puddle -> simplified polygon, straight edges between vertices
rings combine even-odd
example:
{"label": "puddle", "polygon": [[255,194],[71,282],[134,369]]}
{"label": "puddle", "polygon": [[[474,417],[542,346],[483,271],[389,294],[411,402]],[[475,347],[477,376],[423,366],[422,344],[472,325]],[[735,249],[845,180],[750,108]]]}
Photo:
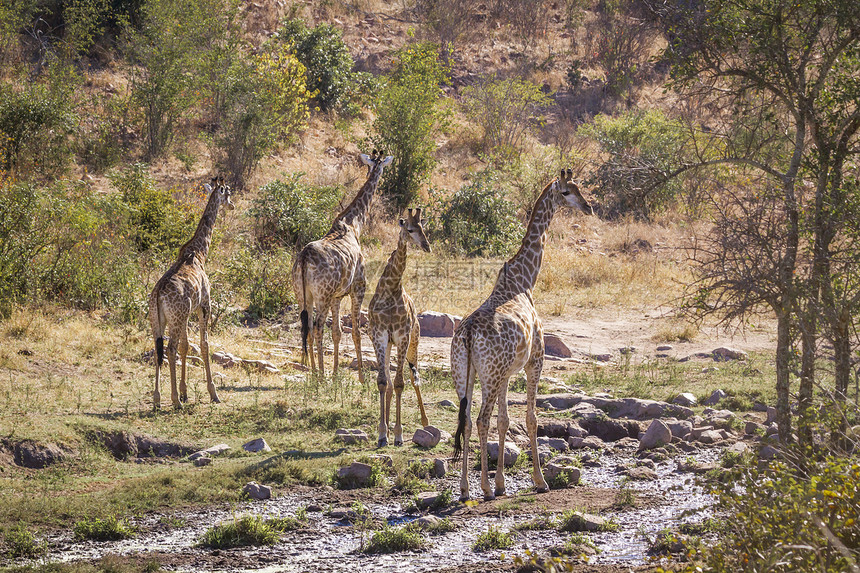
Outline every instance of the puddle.
{"label": "puddle", "polygon": [[[112,542],[78,542],[68,534],[47,540],[52,549],[47,559],[56,561],[95,560],[107,554],[148,554],[169,569],[193,571],[208,570],[267,573],[310,571],[393,571],[435,571],[440,568],[498,561],[501,551],[478,553],[471,549],[478,535],[491,527],[510,531],[516,523],[531,519],[541,512],[539,495],[532,510],[523,502],[515,512],[457,512],[452,519],[461,525],[455,532],[430,537],[427,551],[384,555],[364,555],[357,552],[371,534],[318,512],[308,512],[308,528],[286,533],[277,545],[268,547],[213,550],[195,547],[197,540],[212,525],[246,515],[269,517],[292,516],[300,507],[321,502],[310,493],[286,493],[272,500],[241,504],[233,508],[210,508],[198,511],[147,516],[134,522],[141,532],[135,539]],[[615,532],[588,533],[601,552],[591,559],[593,563],[620,563],[634,565],[646,563],[647,539],[661,530],[679,524],[686,510],[706,510],[715,500],[693,483],[692,474],[675,472],[680,457],[656,464],[657,480],[648,482],[628,481],[626,487],[650,498],[643,506],[601,513],[602,517],[613,520],[620,528]],[[582,480],[590,487],[617,491],[624,478],[614,472],[617,465],[635,463],[634,450],[608,450],[599,455],[601,467],[583,467]],[[517,532],[515,546],[505,551],[507,555],[522,554],[525,549],[538,551],[563,544],[568,534],[550,530]],[[363,503],[378,521],[399,527],[418,517],[404,512],[408,497],[385,503]],[[532,487],[529,468],[505,477],[509,497]],[[444,479],[433,482],[440,489],[447,487],[459,492],[458,470]],[[701,462],[713,462],[719,457],[720,449],[698,451],[692,457]],[[480,491],[478,471],[473,471],[470,477],[473,498]]]}

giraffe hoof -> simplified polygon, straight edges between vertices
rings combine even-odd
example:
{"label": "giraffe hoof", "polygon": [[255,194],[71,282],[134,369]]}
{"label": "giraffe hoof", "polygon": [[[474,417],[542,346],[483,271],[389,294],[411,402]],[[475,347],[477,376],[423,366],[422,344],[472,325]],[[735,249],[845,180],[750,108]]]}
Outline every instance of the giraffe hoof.
{"label": "giraffe hoof", "polygon": [[213,404],[214,403],[221,403],[221,402],[220,398],[216,397],[212,399]]}
{"label": "giraffe hoof", "polygon": [[536,490],[537,493],[546,493],[549,491],[549,487],[537,487]]}
{"label": "giraffe hoof", "polygon": [[492,501],[495,499],[495,495],[489,494],[484,494],[484,501]]}
{"label": "giraffe hoof", "polygon": [[388,441],[387,438],[382,438],[378,440],[378,447],[380,448],[384,447],[388,445]]}
{"label": "giraffe hoof", "polygon": [[403,442],[404,441],[395,439],[394,444],[395,446],[399,447],[403,446]]}
{"label": "giraffe hoof", "polygon": [[459,501],[464,503],[468,501],[469,500],[469,496],[467,492],[466,494],[461,494],[459,498]]}
{"label": "giraffe hoof", "polygon": [[188,399],[187,394],[184,394],[180,396],[180,402],[184,404],[188,402]]}
{"label": "giraffe hoof", "polygon": [[503,496],[506,494],[506,490],[503,488],[496,488],[495,491],[495,496]]}

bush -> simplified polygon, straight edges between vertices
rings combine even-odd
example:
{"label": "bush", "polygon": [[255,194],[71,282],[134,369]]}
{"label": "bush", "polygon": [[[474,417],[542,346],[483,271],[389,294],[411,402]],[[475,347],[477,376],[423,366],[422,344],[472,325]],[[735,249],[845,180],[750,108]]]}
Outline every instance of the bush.
{"label": "bush", "polygon": [[171,192],[155,188],[155,181],[149,176],[146,164],[136,163],[120,172],[114,172],[109,176],[115,188],[122,193],[122,200],[130,208],[129,225],[131,232],[131,240],[138,252],[151,251],[173,255],[174,251],[192,237],[197,219],[192,212],[177,203]]}
{"label": "bush", "polygon": [[553,99],[542,92],[540,86],[526,80],[513,79],[498,79],[491,76],[463,89],[464,106],[467,117],[484,128],[484,145],[486,150],[498,153],[503,157],[515,155],[524,135],[532,125],[544,121],[540,112],[552,103]]}
{"label": "bush", "polygon": [[478,552],[510,548],[514,544],[513,536],[509,533],[503,531],[494,527],[490,527],[486,532],[479,534],[473,546],[473,550]]}
{"label": "bush", "polygon": [[218,282],[228,286],[236,295],[247,302],[246,313],[255,319],[272,318],[279,315],[286,307],[294,301],[294,294],[291,276],[291,253],[287,249],[279,248],[268,250],[249,249],[246,245],[231,257],[218,277]]}
{"label": "bush", "polygon": [[685,156],[685,148],[689,143],[689,138],[679,123],[669,119],[660,111],[634,111],[615,118],[603,115],[596,117],[593,123],[584,125],[579,129],[579,133],[595,140],[609,157],[598,169],[596,174],[591,182],[601,200],[601,206],[611,214],[619,215],[629,213],[647,218],[652,213],[666,207],[682,190],[682,178],[667,179],[668,174],[683,163]]}
{"label": "bush", "polygon": [[447,125],[449,113],[439,107],[440,85],[448,82],[448,70],[439,60],[437,46],[427,43],[407,45],[396,53],[397,61],[395,70],[382,90],[376,106],[377,117],[373,124],[374,135],[370,138],[370,143],[385,155],[394,155],[393,164],[385,170],[380,187],[381,192],[394,199],[398,210],[411,205],[418,196],[421,186],[426,183],[435,164],[436,133]]}
{"label": "bush", "polygon": [[21,523],[8,529],[4,534],[4,540],[6,548],[5,556],[11,559],[20,558],[35,558],[47,552],[47,545],[45,542],[39,543],[36,541],[34,535]]}
{"label": "bush", "polygon": [[319,239],[329,230],[333,213],[337,208],[343,196],[343,189],[339,186],[314,186],[302,181],[305,173],[295,173],[285,181],[275,180],[261,187],[257,198],[253,200],[249,213],[253,220],[254,237],[257,245],[264,250],[285,246],[299,249],[309,242]]}
{"label": "bush", "polygon": [[720,506],[733,516],[724,522],[728,532],[719,543],[703,550],[702,558],[708,571],[772,571],[776,572],[807,571],[838,572],[851,570],[847,555],[853,555],[852,562],[860,550],[860,528],[857,521],[860,514],[860,460],[855,456],[828,454],[814,460],[800,454],[800,466],[789,466],[783,463],[772,463],[767,469],[759,470],[756,466],[737,468],[735,478],[722,481],[718,485]]}
{"label": "bush", "polygon": [[321,108],[325,111],[336,111],[352,115],[357,114],[366,95],[373,90],[373,79],[370,74],[353,72],[354,62],[348,48],[342,38],[342,32],[332,24],[322,23],[311,29],[301,20],[294,19],[284,23],[276,35],[306,68],[306,82],[309,90],[316,93],[315,98]]}
{"label": "bush", "polygon": [[246,516],[228,523],[215,526],[205,531],[197,545],[216,549],[249,546],[274,545],[280,540],[280,533],[270,520],[265,520],[258,516]]}
{"label": "bush", "polygon": [[522,237],[523,231],[522,226],[516,216],[516,208],[512,203],[501,196],[492,174],[486,172],[481,174],[472,182],[463,187],[447,199],[431,196],[431,204],[428,210],[429,219],[427,228],[431,241],[444,241],[453,251],[471,256],[500,256],[509,254]]}
{"label": "bush", "polygon": [[219,161],[230,175],[230,183],[237,189],[243,189],[247,179],[262,157],[279,143],[294,138],[304,127],[309,114],[307,103],[312,94],[308,91],[305,82],[305,68],[284,46],[269,53],[265,53],[249,58],[238,58],[222,82],[221,95],[224,101],[220,128],[214,140],[221,157]]}
{"label": "bush", "polygon": [[417,0],[415,4],[415,11],[425,23],[426,28],[432,32],[441,47],[441,55],[445,62],[449,62],[454,50],[454,46],[462,36],[466,34],[474,24],[473,17],[476,13],[475,4],[470,0]]}
{"label": "bush", "polygon": [[125,539],[131,537],[135,534],[134,529],[124,520],[119,519],[114,516],[110,516],[104,519],[85,519],[77,522],[74,526],[74,533],[76,538],[82,540],[108,541]]}
{"label": "bush", "polygon": [[363,550],[364,553],[392,553],[406,551],[417,551],[427,548],[427,542],[418,528],[411,526],[396,528],[387,525],[373,534],[369,543]]}

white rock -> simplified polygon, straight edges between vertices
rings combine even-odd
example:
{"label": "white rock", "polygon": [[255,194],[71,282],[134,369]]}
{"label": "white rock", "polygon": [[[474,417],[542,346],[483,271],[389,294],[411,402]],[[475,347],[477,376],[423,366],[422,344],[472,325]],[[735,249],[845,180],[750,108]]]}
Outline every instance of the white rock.
{"label": "white rock", "polygon": [[671,442],[672,438],[672,432],[665,422],[654,418],[645,433],[640,440],[639,447],[640,450],[652,449],[663,446]]}
{"label": "white rock", "polygon": [[714,390],[710,396],[702,402],[703,405],[708,406],[712,406],[717,404],[717,403],[728,396],[722,389]]}
{"label": "white rock", "polygon": [[673,399],[671,403],[687,407],[691,407],[697,405],[697,399],[692,393],[686,392],[680,394]]}
{"label": "white rock", "polygon": [[412,441],[419,446],[427,449],[435,447],[439,442],[439,436],[432,433],[424,429],[417,429],[412,437]]}
{"label": "white rock", "polygon": [[258,438],[248,442],[243,445],[243,449],[249,452],[255,453],[260,452],[266,452],[271,451],[271,448],[263,438]]}
{"label": "white rock", "polygon": [[555,356],[563,358],[569,358],[573,355],[570,349],[558,335],[545,333],[544,334],[545,355]]}
{"label": "white rock", "polygon": [[243,488],[243,492],[247,494],[251,498],[257,500],[263,500],[271,498],[272,491],[270,487],[265,485],[262,485],[252,481],[246,484]]}
{"label": "white rock", "polygon": [[231,449],[229,445],[222,443],[223,444],[218,444],[210,447],[202,451],[210,455],[215,456],[219,455]]}
{"label": "white rock", "polygon": [[[510,442],[506,442],[504,446],[504,467],[510,467],[514,465],[521,454],[520,448],[516,445]],[[499,447],[498,442],[488,442],[487,445],[488,457],[490,463],[496,463],[499,456]]]}
{"label": "white rock", "polygon": [[742,350],[724,347],[721,347],[713,350],[714,359],[718,361],[739,360],[746,360],[748,354]]}
{"label": "white rock", "polygon": [[367,442],[369,438],[365,432],[359,429],[351,429],[341,428],[336,430],[335,439],[342,441],[345,444],[355,444],[363,442]]}

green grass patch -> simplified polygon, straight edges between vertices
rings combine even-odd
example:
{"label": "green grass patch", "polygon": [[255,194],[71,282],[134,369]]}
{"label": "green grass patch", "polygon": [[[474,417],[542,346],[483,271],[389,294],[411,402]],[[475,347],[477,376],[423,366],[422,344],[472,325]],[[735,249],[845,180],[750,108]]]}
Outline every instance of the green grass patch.
{"label": "green grass patch", "polygon": [[432,535],[438,535],[451,532],[457,530],[458,526],[447,516],[436,523],[425,527],[424,531]]}
{"label": "green grass patch", "polygon": [[135,530],[125,520],[119,519],[115,516],[109,516],[103,519],[98,518],[86,519],[76,522],[73,529],[74,534],[77,539],[84,540],[107,541],[126,539],[135,535]]}
{"label": "green grass patch", "polygon": [[582,553],[582,548],[585,547],[600,551],[590,538],[582,533],[577,532],[572,534],[565,542],[561,550],[562,553],[569,555],[576,555]]}
{"label": "green grass patch", "polygon": [[566,510],[561,516],[559,522],[559,531],[570,532],[579,532],[587,530],[591,530],[603,532],[616,532],[619,528],[618,524],[612,520],[604,520],[594,528],[590,527],[587,519],[581,512],[574,510]]}
{"label": "green grass patch", "polygon": [[691,523],[682,523],[679,527],[680,533],[687,535],[695,535],[700,536],[709,533],[714,533],[726,530],[725,529],[725,525],[713,518],[707,518],[701,522]]}
{"label": "green grass patch", "polygon": [[4,532],[5,556],[10,559],[19,558],[35,558],[46,553],[48,545],[44,542],[37,542],[35,536],[22,524],[17,524]]}
{"label": "green grass patch", "polygon": [[548,516],[541,516],[519,523],[514,526],[514,529],[518,531],[536,531],[557,529],[559,525],[558,515],[550,515]]}
{"label": "green grass patch", "polygon": [[279,541],[281,530],[278,525],[283,525],[282,520],[275,524],[271,519],[264,519],[258,516],[246,516],[236,520],[215,526],[204,532],[199,541],[198,546],[216,549],[225,548],[250,546],[273,545]]}
{"label": "green grass patch", "polygon": [[381,529],[373,533],[369,543],[362,551],[369,554],[380,553],[394,553],[406,551],[418,551],[427,548],[427,542],[420,529],[413,525],[397,528],[386,525]]}
{"label": "green grass patch", "polygon": [[475,542],[472,547],[473,550],[479,552],[511,548],[514,543],[514,537],[508,532],[503,531],[497,528],[491,527],[486,531],[478,535]]}

